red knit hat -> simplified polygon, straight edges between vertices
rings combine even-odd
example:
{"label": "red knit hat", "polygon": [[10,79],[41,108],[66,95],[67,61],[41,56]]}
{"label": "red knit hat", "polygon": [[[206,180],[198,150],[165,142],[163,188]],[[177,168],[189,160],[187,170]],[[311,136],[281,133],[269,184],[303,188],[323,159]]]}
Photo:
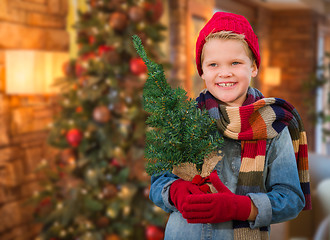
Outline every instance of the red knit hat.
{"label": "red knit hat", "polygon": [[232,31],[232,32],[245,35],[245,39],[248,45],[252,51],[256,59],[256,64],[259,69],[260,63],[260,57],[258,39],[253,30],[250,24],[245,17],[236,14],[223,12],[216,12],[210,20],[206,24],[200,32],[196,44],[196,65],[200,76],[203,73],[201,63],[201,55],[203,47],[205,43],[205,38],[211,33],[219,32],[224,30],[225,31]]}

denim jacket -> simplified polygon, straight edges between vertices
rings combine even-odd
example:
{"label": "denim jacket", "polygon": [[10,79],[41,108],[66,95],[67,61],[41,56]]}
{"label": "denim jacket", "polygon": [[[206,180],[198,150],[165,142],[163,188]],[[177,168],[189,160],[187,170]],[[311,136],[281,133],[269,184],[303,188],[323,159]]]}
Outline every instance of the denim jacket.
{"label": "denim jacket", "polygon": [[[250,226],[252,229],[264,226],[268,226],[270,232],[270,224],[286,221],[295,218],[303,208],[305,204],[304,196],[300,186],[295,156],[291,138],[287,127],[276,137],[267,141],[265,164],[263,178],[265,193],[249,193],[248,195],[258,209],[258,214],[255,221],[250,221]],[[170,213],[165,232],[165,240],[180,239],[198,240],[203,239],[233,239],[233,232],[232,221],[214,224],[190,224],[183,218],[181,214],[169,200],[169,191],[171,184],[179,177],[167,171],[165,174],[158,176],[152,176],[151,183],[150,198],[154,203],[165,211]],[[241,142],[224,137],[224,146],[222,150],[222,159],[215,167],[221,180],[231,191],[235,193],[241,161]]]}

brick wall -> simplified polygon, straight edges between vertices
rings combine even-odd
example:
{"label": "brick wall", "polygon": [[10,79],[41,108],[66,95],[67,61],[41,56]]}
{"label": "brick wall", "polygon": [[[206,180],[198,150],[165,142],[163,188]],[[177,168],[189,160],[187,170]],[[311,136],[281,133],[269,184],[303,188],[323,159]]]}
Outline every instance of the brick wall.
{"label": "brick wall", "polygon": [[198,32],[209,18],[210,19],[212,16],[215,5],[215,0],[168,0],[169,8],[169,14],[170,18],[169,25],[169,46],[171,69],[169,77],[169,82],[173,88],[179,86],[185,89],[188,93],[189,97],[196,97],[204,87],[202,79],[199,76],[196,71],[194,56],[194,51]]}
{"label": "brick wall", "polygon": [[48,96],[10,96],[5,93],[5,62],[4,53],[6,49],[30,49],[67,51],[69,43],[68,35],[66,31],[67,0],[0,0],[0,7],[0,240],[24,240],[33,239],[39,228],[32,222],[32,207],[25,202],[38,188],[38,177],[34,171],[38,163],[43,159],[50,160],[55,150],[47,146],[46,140],[48,131],[47,126],[51,122],[55,110],[56,98]]}
{"label": "brick wall", "polygon": [[310,149],[314,149],[314,127],[307,115],[308,110],[304,103],[306,95],[303,89],[305,82],[309,81],[311,75],[316,69],[317,30],[318,16],[313,12],[309,10],[283,10],[281,11],[272,11],[269,16],[268,43],[269,53],[263,61],[267,61],[269,66],[277,67],[281,68],[281,82],[280,86],[271,87],[263,86],[265,96],[273,96],[285,99],[293,104],[301,115],[307,131],[309,145]]}
{"label": "brick wall", "polygon": [[170,41],[169,39],[170,49],[170,60],[172,65],[170,77],[169,82],[172,87],[184,87],[185,83],[185,79],[188,73],[186,69],[187,61],[186,55],[187,39],[185,34],[187,30],[187,23],[188,15],[187,17],[188,4],[188,0],[169,0],[169,13],[170,17],[169,26]]}

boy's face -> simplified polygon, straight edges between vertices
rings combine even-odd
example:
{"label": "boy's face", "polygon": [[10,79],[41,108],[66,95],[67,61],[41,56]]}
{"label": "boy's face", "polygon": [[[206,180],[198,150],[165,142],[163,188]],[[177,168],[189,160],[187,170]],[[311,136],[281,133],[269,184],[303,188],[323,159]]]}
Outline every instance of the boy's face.
{"label": "boy's face", "polygon": [[205,82],[206,86],[210,93],[224,104],[228,106],[238,107],[242,105],[246,98],[247,91],[252,77],[256,76],[258,72],[256,65],[249,57],[244,47],[243,43],[237,40],[210,39],[204,46],[204,59],[202,63],[202,67],[203,73],[201,77]]}

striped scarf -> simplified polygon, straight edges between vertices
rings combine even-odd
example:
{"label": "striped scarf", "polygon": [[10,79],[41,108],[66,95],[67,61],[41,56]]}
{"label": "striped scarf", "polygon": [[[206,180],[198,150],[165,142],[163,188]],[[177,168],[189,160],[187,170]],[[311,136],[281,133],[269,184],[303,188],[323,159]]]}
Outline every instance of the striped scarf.
{"label": "striped scarf", "polygon": [[[231,139],[241,140],[241,165],[239,173],[236,194],[243,195],[254,192],[265,192],[263,185],[263,173],[264,169],[267,139],[275,138],[287,125],[291,136],[297,163],[298,172],[301,186],[306,202],[304,210],[311,209],[311,202],[308,163],[308,154],[306,133],[303,126],[301,118],[295,108],[290,104],[284,100],[277,98],[264,98],[260,91],[254,88],[249,87],[248,91],[247,98],[241,107],[230,107],[218,104],[215,98],[205,89],[197,99],[198,107],[207,109],[211,117],[217,119],[217,126],[220,132],[225,136]],[[251,230],[247,221],[234,221],[234,239],[268,239],[268,227],[263,227]]]}

